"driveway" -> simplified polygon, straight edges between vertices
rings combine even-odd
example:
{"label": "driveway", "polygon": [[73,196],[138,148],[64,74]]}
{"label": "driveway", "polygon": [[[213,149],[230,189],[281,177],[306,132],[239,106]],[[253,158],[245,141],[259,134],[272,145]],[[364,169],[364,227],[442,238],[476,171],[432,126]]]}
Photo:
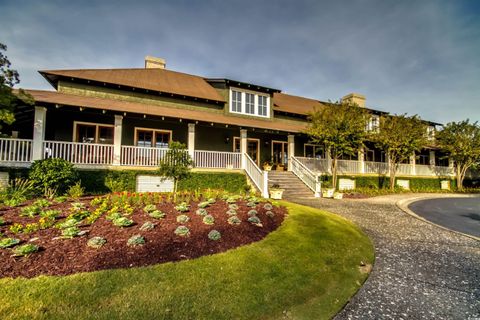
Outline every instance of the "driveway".
{"label": "driveway", "polygon": [[450,229],[471,235],[476,237],[480,237],[480,197],[462,197],[460,198],[439,198],[422,200],[416,201],[407,206],[408,208],[418,215],[434,223]]}
{"label": "driveway", "polygon": [[416,194],[387,196],[359,200],[297,199],[295,202],[336,213],[356,223],[369,235],[374,244],[376,252],[376,261],[371,275],[359,291],[336,317],[338,319],[480,319],[480,241],[443,229],[407,214],[396,206],[397,201],[420,196],[429,196]]}

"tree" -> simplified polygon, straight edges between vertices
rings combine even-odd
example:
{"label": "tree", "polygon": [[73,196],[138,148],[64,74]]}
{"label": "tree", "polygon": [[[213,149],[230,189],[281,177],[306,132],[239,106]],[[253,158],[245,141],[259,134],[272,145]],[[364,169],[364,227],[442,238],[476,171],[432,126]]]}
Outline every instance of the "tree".
{"label": "tree", "polygon": [[469,119],[457,122],[449,122],[437,135],[437,143],[448,155],[454,162],[458,190],[463,190],[463,180],[468,169],[479,164],[480,164],[480,127],[477,122],[469,123]]}
{"label": "tree", "polygon": [[11,125],[15,120],[15,110],[18,105],[22,104],[33,105],[34,103],[33,98],[27,93],[21,89],[14,93],[13,88],[14,85],[19,83],[19,75],[17,71],[11,68],[11,64],[4,52],[8,49],[6,45],[0,43],[0,134],[4,123],[5,124]]}
{"label": "tree", "polygon": [[183,179],[187,178],[190,174],[191,169],[194,165],[194,161],[188,153],[185,144],[178,142],[174,141],[169,144],[169,149],[164,157],[160,163],[159,174],[174,181],[174,201],[176,201],[176,197],[178,182]]}
{"label": "tree", "polygon": [[398,166],[401,163],[408,160],[416,151],[420,151],[427,143],[427,125],[416,115],[409,117],[405,115],[390,115],[381,117],[379,131],[371,134],[371,139],[375,142],[376,146],[382,150],[387,154],[389,163],[390,189],[394,191],[395,185],[395,179]]}
{"label": "tree", "polygon": [[340,103],[333,103],[322,109],[317,109],[308,116],[310,122],[306,132],[311,138],[314,143],[325,145],[326,151],[331,157],[332,187],[336,188],[337,176],[337,164],[342,155],[354,155],[361,148],[366,137],[366,126],[369,116],[367,111],[356,104],[342,102]]}

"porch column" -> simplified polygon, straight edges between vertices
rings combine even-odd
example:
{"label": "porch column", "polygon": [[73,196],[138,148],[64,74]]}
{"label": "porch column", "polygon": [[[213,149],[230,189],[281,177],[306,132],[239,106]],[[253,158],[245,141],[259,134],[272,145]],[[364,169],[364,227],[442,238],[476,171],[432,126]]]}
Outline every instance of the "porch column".
{"label": "porch column", "polygon": [[363,147],[359,149],[358,153],[359,169],[359,173],[363,174],[364,172],[365,174],[365,155],[364,151],[365,151]]}
{"label": "porch column", "polygon": [[[332,158],[330,152],[330,148],[327,148],[326,153],[327,166],[327,170],[328,174],[330,174],[331,176],[332,172],[331,166],[332,164]],[[338,166],[338,163],[337,164]]]}
{"label": "porch column", "polygon": [[192,159],[194,158],[195,144],[195,124],[193,123],[189,123],[188,126],[188,152]]}
{"label": "porch column", "polygon": [[287,150],[288,156],[287,162],[288,166],[287,170],[290,171],[294,170],[293,169],[293,165],[291,159],[291,157],[295,156],[295,135],[288,135],[288,146]]}
{"label": "porch column", "polygon": [[39,160],[43,159],[44,155],[44,150],[43,143],[45,138],[46,118],[46,113],[47,109],[44,107],[35,106],[34,121],[33,133],[32,152],[32,161]]}
{"label": "porch column", "polygon": [[436,164],[435,156],[435,152],[434,150],[430,150],[429,153],[429,162],[430,166],[435,166]]}
{"label": "porch column", "polygon": [[245,169],[246,167],[246,159],[243,155],[247,153],[247,130],[245,129],[241,129],[240,132],[240,150],[242,162],[241,161],[242,169]]}
{"label": "porch column", "polygon": [[416,175],[416,158],[415,151],[411,157],[410,155],[410,162],[409,160],[411,167],[411,175]]}
{"label": "porch column", "polygon": [[114,128],[114,150],[113,161],[113,165],[120,165],[121,163],[121,148],[122,132],[122,128],[123,116],[119,115],[115,115]]}

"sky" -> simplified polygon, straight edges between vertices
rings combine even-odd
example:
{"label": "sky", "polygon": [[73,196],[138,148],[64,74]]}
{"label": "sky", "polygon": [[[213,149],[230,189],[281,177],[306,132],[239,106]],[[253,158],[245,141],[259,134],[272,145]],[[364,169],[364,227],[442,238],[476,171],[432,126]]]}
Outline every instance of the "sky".
{"label": "sky", "polygon": [[323,100],[337,100],[351,92],[365,94],[368,107],[396,114],[417,114],[426,120],[444,123],[466,119],[480,120],[480,1],[417,0],[286,1],[216,0],[188,1],[184,0],[166,1],[47,1],[0,0],[0,42],[8,46],[7,56],[20,74],[21,83],[16,87],[54,90],[36,70],[96,68],[143,68],[145,54],[167,59],[167,69],[208,77],[227,78],[280,89],[285,93]]}

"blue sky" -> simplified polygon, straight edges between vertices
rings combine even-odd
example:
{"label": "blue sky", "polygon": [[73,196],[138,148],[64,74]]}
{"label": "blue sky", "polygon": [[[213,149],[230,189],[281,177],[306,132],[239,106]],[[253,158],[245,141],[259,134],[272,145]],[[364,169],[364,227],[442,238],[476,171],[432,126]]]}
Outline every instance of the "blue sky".
{"label": "blue sky", "polygon": [[325,100],[337,100],[347,93],[358,92],[367,96],[367,106],[393,113],[419,114],[422,118],[443,123],[465,119],[480,120],[480,0],[463,1],[356,0],[350,1],[231,1],[227,0],[177,1],[12,1],[0,0],[0,41],[8,46],[7,55],[21,76],[20,88],[50,89],[49,84],[35,71],[45,69],[110,68],[143,67],[144,55],[152,55],[165,58],[169,69],[210,77],[225,77],[281,89],[287,93]]}

